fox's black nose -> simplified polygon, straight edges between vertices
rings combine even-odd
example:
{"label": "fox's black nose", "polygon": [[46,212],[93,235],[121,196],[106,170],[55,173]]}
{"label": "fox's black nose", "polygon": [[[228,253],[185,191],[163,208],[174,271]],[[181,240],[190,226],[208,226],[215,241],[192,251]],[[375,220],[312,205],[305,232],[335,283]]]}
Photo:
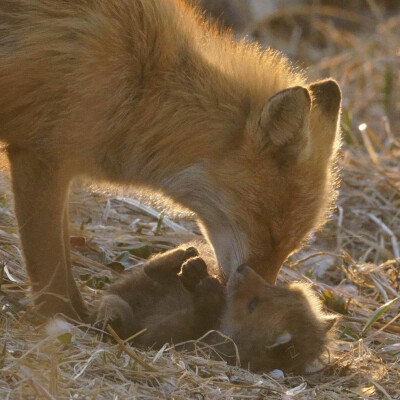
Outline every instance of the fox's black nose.
{"label": "fox's black nose", "polygon": [[247,264],[243,264],[239,266],[236,271],[241,274],[245,272],[245,271],[248,267]]}

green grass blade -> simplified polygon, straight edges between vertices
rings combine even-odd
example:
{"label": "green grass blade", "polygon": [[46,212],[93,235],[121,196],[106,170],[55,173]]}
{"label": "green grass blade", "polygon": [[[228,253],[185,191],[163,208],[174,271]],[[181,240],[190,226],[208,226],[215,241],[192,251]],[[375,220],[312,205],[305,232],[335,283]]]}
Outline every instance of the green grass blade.
{"label": "green grass blade", "polygon": [[370,317],[367,321],[361,333],[361,336],[364,336],[365,334],[371,327],[384,313],[388,311],[391,307],[400,297],[394,298],[396,299],[391,300],[384,304],[375,311]]}

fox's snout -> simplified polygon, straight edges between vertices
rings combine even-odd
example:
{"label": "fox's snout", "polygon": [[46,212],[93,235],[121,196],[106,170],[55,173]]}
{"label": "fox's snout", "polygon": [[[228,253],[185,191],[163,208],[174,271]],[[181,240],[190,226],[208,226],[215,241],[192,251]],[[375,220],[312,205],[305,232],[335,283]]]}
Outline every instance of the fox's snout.
{"label": "fox's snout", "polygon": [[247,278],[250,273],[251,275],[252,270],[248,265],[244,264],[242,264],[233,272],[229,278],[227,285],[227,294],[230,295],[234,294],[241,286],[246,284]]}
{"label": "fox's snout", "polygon": [[242,264],[233,272],[228,281],[227,288],[227,296],[238,296],[243,297],[252,296],[258,292],[267,290],[271,285],[266,282],[262,277],[247,264]]}

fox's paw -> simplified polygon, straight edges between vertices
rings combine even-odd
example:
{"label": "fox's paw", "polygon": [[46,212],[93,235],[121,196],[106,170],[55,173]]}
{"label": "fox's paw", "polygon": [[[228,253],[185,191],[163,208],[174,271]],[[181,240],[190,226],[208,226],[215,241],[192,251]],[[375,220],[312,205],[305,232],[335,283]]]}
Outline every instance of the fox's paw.
{"label": "fox's paw", "polygon": [[194,293],[195,301],[197,305],[203,308],[218,309],[221,307],[224,299],[224,287],[215,277],[207,276],[198,283],[195,288]]}
{"label": "fox's paw", "polygon": [[123,336],[120,332],[123,327],[122,316],[117,314],[115,315],[105,316],[102,318],[96,319],[96,320],[93,324],[94,327],[101,330],[105,331],[108,324],[109,325],[113,328],[113,329],[120,337]]}
{"label": "fox's paw", "polygon": [[178,275],[181,281],[184,286],[188,291],[193,292],[201,280],[208,276],[207,267],[206,263],[204,261],[201,257],[194,257],[186,261],[182,266],[181,270]]}
{"label": "fox's paw", "polygon": [[150,278],[155,281],[161,282],[170,279],[176,279],[176,275],[180,272],[182,264],[190,258],[198,256],[198,252],[196,248],[190,247],[186,249],[178,248],[171,250],[167,251],[152,258],[145,264],[144,269],[145,274]]}
{"label": "fox's paw", "polygon": [[191,246],[184,250],[184,254],[183,261],[184,262],[191,258],[197,257],[199,256],[199,252],[198,251],[195,247]]}
{"label": "fox's paw", "polygon": [[52,317],[58,314],[61,314],[67,317],[76,321],[83,321],[73,306],[71,301],[69,297],[62,298],[56,295],[46,293],[40,296],[35,300],[35,304],[38,305],[38,309],[40,313],[46,317]]}
{"label": "fox's paw", "polygon": [[110,294],[103,297],[95,319],[94,326],[104,330],[108,323],[122,339],[125,339],[132,334],[131,328],[134,318],[132,309],[126,301],[117,295]]}

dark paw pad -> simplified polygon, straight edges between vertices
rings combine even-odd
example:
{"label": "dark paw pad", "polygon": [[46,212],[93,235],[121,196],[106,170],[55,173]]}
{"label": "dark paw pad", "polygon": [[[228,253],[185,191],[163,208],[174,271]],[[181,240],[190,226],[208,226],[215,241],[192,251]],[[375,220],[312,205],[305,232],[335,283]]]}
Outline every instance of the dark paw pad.
{"label": "dark paw pad", "polygon": [[204,261],[201,257],[194,257],[196,258],[191,258],[185,262],[182,266],[181,270],[178,275],[186,289],[192,292],[201,280],[208,276],[207,267],[206,263]]}

